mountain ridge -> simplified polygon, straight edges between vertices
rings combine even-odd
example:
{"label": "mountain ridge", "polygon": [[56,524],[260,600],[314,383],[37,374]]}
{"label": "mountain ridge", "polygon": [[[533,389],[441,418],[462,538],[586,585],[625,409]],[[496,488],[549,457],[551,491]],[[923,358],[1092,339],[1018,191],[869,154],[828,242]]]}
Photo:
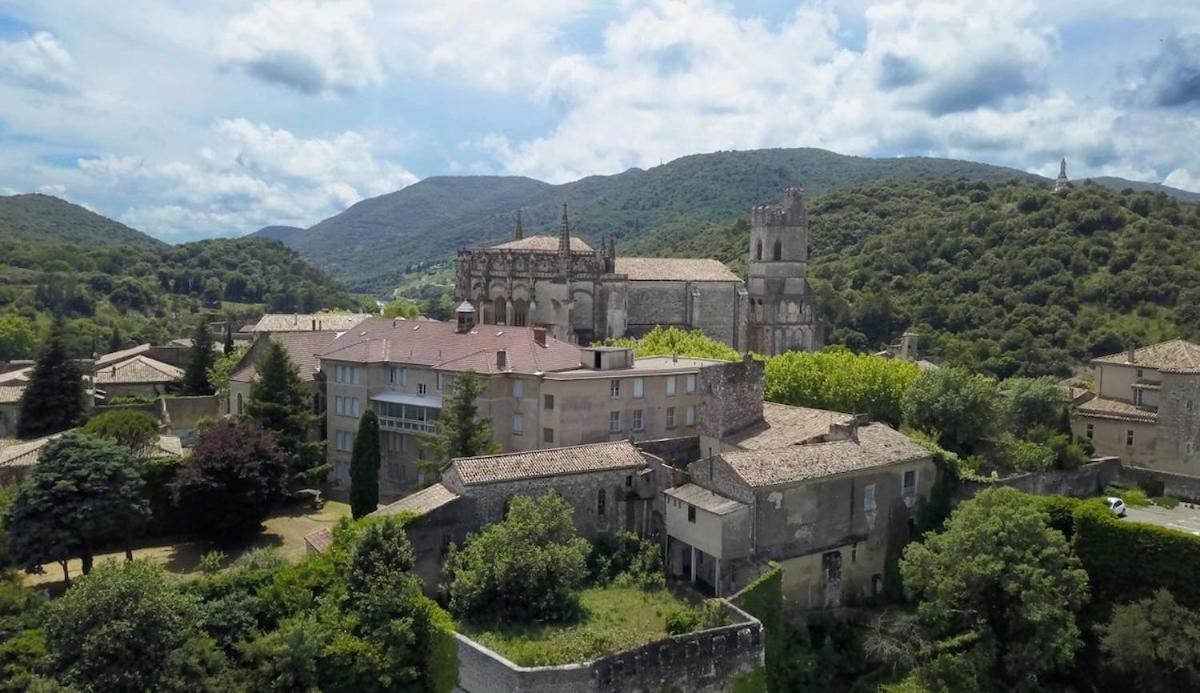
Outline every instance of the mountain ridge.
{"label": "mountain ridge", "polygon": [[53,243],[90,244],[104,246],[132,245],[151,248],[161,248],[169,245],[145,233],[61,198],[39,193],[0,196],[0,238],[39,244]]}

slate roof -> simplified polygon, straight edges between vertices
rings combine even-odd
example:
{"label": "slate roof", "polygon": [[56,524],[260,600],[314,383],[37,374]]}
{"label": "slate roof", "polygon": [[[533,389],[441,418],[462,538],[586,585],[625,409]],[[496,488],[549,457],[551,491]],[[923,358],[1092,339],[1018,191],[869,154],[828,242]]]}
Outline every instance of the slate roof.
{"label": "slate roof", "polygon": [[1123,400],[1096,396],[1075,406],[1075,410],[1078,415],[1097,418],[1152,423],[1157,422],[1157,413],[1143,409]]}
{"label": "slate roof", "polygon": [[442,507],[462,497],[440,482],[379,508],[370,514],[376,516],[385,516],[407,514],[419,517]]}
{"label": "slate roof", "polygon": [[[338,337],[319,353],[319,358],[362,363],[390,363],[419,365],[441,370],[490,374],[504,372],[533,373],[572,369],[580,367],[580,354],[577,346],[547,336],[544,348],[533,341],[533,328],[490,325],[477,325],[469,333],[458,333],[455,323],[435,321],[402,321],[373,317]],[[497,368],[496,353],[505,350],[507,368],[503,371]]]}
{"label": "slate roof", "polygon": [[[317,354],[330,345],[340,334],[335,331],[283,332],[271,333],[269,339],[273,342],[281,344],[287,352],[290,359],[297,367],[301,381],[312,382],[319,368],[319,361]],[[251,351],[230,376],[232,382],[250,383],[257,371],[257,358],[262,354]]]}
{"label": "slate roof", "polygon": [[724,515],[749,507],[743,503],[726,497],[694,484],[687,483],[677,487],[666,489],[663,493],[668,496],[700,508],[716,515]]}
{"label": "slate roof", "polygon": [[115,384],[156,383],[166,383],[180,379],[183,375],[183,370],[169,364],[141,355],[137,355],[106,367],[97,369],[95,375],[95,381],[98,385]]}
{"label": "slate roof", "polygon": [[0,404],[9,404],[18,402],[25,388],[23,385],[0,385]]}
{"label": "slate roof", "polygon": [[268,332],[329,331],[341,331],[348,330],[372,316],[364,313],[317,313],[315,314],[266,314],[254,325],[245,329],[249,333]]}
{"label": "slate roof", "polygon": [[645,467],[646,462],[639,451],[627,440],[486,456],[453,459],[452,466],[465,486],[552,476]]}
{"label": "slate roof", "polygon": [[858,428],[858,441],[844,440],[815,443],[772,449],[724,452],[720,456],[746,484],[752,487],[764,487],[798,482],[931,457],[930,453],[923,447],[902,434],[883,424],[874,423]]}
{"label": "slate roof", "polygon": [[[559,246],[559,240],[557,236],[536,235],[517,240],[512,240],[491,246],[495,249],[547,251],[557,251]],[[580,238],[572,236],[570,240],[570,249],[574,252],[593,252],[593,248]]]}
{"label": "slate roof", "polygon": [[1134,362],[1129,362],[1127,351],[1094,358],[1091,363],[1143,366],[1167,372],[1200,373],[1200,345],[1180,339],[1176,339],[1134,349]]}
{"label": "slate roof", "polygon": [[624,274],[632,281],[719,281],[738,282],[742,280],[722,263],[713,259],[616,257],[615,262],[615,273]]}
{"label": "slate roof", "polygon": [[797,445],[828,433],[834,424],[846,424],[854,420],[852,415],[834,411],[787,405],[763,401],[764,420],[727,437],[724,442],[745,450],[762,450]]}

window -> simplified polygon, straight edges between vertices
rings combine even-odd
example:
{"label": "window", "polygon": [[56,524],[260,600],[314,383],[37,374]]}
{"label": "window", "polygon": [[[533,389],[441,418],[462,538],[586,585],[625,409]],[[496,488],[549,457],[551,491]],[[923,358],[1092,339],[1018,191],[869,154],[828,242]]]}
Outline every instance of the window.
{"label": "window", "polygon": [[552,444],[554,443],[554,428],[543,428],[543,443]]}
{"label": "window", "polygon": [[782,249],[780,240],[776,240],[774,244],[773,255],[773,259],[776,261],[780,261],[782,258]]}
{"label": "window", "polygon": [[335,414],[348,417],[357,417],[361,415],[361,404],[359,399],[351,397],[335,396]]}
{"label": "window", "polygon": [[668,376],[666,379],[666,392],[667,396],[674,396],[676,393],[676,376]]}
{"label": "window", "polygon": [[612,411],[610,414],[610,432],[618,432],[622,431],[620,411]]}
{"label": "window", "polygon": [[1126,436],[1126,446],[1131,448],[1134,444],[1134,432],[1132,429],[1128,429]]}
{"label": "window", "polygon": [[361,368],[347,365],[337,365],[334,372],[335,378],[335,382],[349,384],[361,384]]}
{"label": "window", "polygon": [[1144,396],[1143,390],[1139,389],[1135,389],[1135,399],[1134,403],[1139,406],[1143,405],[1143,394]]}
{"label": "window", "polygon": [[685,376],[685,391],[688,393],[692,393],[696,392],[697,384],[696,374],[689,374]]}
{"label": "window", "polygon": [[524,380],[514,380],[512,384],[512,391],[513,397],[518,399],[524,396]]}
{"label": "window", "polygon": [[644,397],[644,379],[640,377],[633,379],[633,397],[639,399]]}
{"label": "window", "polygon": [[666,411],[666,428],[671,429],[675,427],[675,407],[668,407]]}
{"label": "window", "polygon": [[523,435],[523,415],[519,413],[514,413],[512,419],[512,431],[514,435]]}
{"label": "window", "polygon": [[406,450],[406,438],[403,434],[392,432],[387,435],[388,445],[389,452],[402,452]]}
{"label": "window", "polygon": [[905,470],[903,478],[903,489],[904,495],[908,496],[914,494],[916,483],[916,470]]}
{"label": "window", "polygon": [[633,476],[631,475],[626,475],[625,480],[625,485],[627,488],[632,487],[633,483]]}
{"label": "window", "polygon": [[604,516],[606,512],[606,494],[605,489],[599,489],[597,493],[597,514],[600,516]]}
{"label": "window", "polygon": [[689,505],[688,507],[687,516],[688,522],[692,523],[696,523],[696,510],[695,506]]}
{"label": "window", "polygon": [[443,382],[443,374],[438,371],[435,375],[435,389],[442,392],[444,383]]}
{"label": "window", "polygon": [[875,512],[876,508],[875,493],[875,484],[870,484],[864,487],[863,498],[863,512]]}
{"label": "window", "polygon": [[407,384],[407,368],[401,367],[394,367],[390,369],[390,383],[392,384],[404,386]]}
{"label": "window", "polygon": [[1193,411],[1194,405],[1194,401],[1190,399],[1186,401],[1186,411],[1190,412]]}
{"label": "window", "polygon": [[353,447],[354,434],[351,431],[337,430],[335,438],[336,440],[336,446],[338,451],[351,451]]}
{"label": "window", "polygon": [[1141,378],[1143,378],[1143,369],[1137,369],[1136,372],[1136,377],[1140,379]]}
{"label": "window", "polygon": [[427,394],[427,385],[424,383],[418,383],[418,395],[423,396]]}
{"label": "window", "polygon": [[633,411],[632,430],[637,431],[641,431],[644,429],[643,414],[643,410],[638,409]]}
{"label": "window", "polygon": [[1086,424],[1085,434],[1088,439],[1093,439],[1094,435],[1094,425],[1091,423]]}
{"label": "window", "polygon": [[760,239],[756,241],[755,256],[755,260],[762,260],[763,256],[763,249],[762,240]]}
{"label": "window", "polygon": [[610,380],[610,394],[612,398],[620,398],[620,380],[616,379]]}
{"label": "window", "polygon": [[555,400],[554,395],[550,394],[545,394],[543,397],[543,405],[544,409],[549,410],[553,410],[555,405]]}
{"label": "window", "polygon": [[696,425],[696,411],[694,406],[688,406],[685,410],[685,425],[690,427]]}

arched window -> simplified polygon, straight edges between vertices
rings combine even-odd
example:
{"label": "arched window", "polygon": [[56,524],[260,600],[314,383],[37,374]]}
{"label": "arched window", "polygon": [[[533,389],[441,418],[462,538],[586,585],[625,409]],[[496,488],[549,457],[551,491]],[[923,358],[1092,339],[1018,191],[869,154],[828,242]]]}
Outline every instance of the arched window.
{"label": "arched window", "polygon": [[597,498],[597,514],[603,517],[606,513],[606,496],[605,489],[598,489]]}
{"label": "arched window", "polygon": [[504,296],[497,296],[494,301],[494,324],[503,325],[507,323],[507,302]]}
{"label": "arched window", "polygon": [[756,242],[755,259],[761,261],[763,257],[763,249],[762,240],[758,239]]}
{"label": "arched window", "polygon": [[774,245],[773,256],[774,261],[780,261],[782,258],[782,249],[780,240],[776,240]]}
{"label": "arched window", "polygon": [[517,299],[513,301],[513,326],[522,327],[527,326],[528,314],[528,303],[523,299]]}

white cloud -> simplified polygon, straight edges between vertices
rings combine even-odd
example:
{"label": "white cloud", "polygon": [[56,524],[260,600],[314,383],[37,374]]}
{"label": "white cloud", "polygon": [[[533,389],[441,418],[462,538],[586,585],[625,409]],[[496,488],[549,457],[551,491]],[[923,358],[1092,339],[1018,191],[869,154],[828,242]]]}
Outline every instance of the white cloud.
{"label": "white cloud", "polygon": [[244,70],[254,77],[308,93],[349,92],[381,84],[385,78],[376,38],[370,28],[373,13],[371,4],[365,0],[266,0],[230,20],[218,43],[218,52],[223,60]]}
{"label": "white cloud", "polygon": [[1178,168],[1173,170],[1163,179],[1162,183],[1168,186],[1196,192],[1200,192],[1200,175],[1194,174],[1186,168]]}
{"label": "white cloud", "polygon": [[48,93],[72,93],[79,90],[79,79],[75,63],[70,54],[53,34],[42,31],[19,41],[0,41],[0,80]]}

